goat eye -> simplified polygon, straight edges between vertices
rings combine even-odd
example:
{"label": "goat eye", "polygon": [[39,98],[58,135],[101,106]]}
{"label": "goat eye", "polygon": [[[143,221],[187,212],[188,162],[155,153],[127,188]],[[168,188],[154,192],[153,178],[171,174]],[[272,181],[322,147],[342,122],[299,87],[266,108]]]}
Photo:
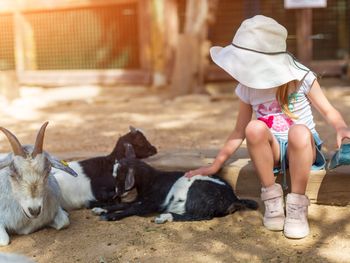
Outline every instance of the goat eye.
{"label": "goat eye", "polygon": [[18,172],[17,174],[17,171],[11,170],[10,176],[12,177],[10,178],[17,179],[19,178]]}
{"label": "goat eye", "polygon": [[17,177],[18,176],[18,172],[16,168],[13,163],[11,164],[10,165],[11,177]]}

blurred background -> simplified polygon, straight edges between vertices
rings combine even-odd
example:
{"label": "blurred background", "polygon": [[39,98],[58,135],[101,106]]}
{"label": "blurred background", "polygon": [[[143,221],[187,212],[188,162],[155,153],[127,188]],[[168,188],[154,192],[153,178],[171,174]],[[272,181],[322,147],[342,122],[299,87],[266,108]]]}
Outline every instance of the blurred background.
{"label": "blurred background", "polygon": [[[126,132],[130,124],[146,129],[157,145],[166,149],[185,148],[219,147],[233,126],[237,103],[234,93],[235,81],[225,72],[213,63],[209,57],[209,48],[214,45],[225,46],[231,43],[234,34],[243,20],[258,14],[272,17],[288,29],[288,50],[318,74],[322,86],[331,88],[325,93],[345,116],[350,116],[347,112],[350,90],[349,52],[350,48],[350,0],[185,0],[0,0],[0,95],[0,125],[13,129],[26,140],[48,119],[55,128],[48,132],[48,143],[53,151],[68,153],[81,149],[82,145],[90,150],[92,155],[97,151],[106,152],[114,142],[116,134]],[[326,147],[333,148],[333,134],[324,121],[316,116],[320,132],[326,142]],[[64,133],[72,138],[65,143],[54,143],[61,140]]]}
{"label": "blurred background", "polygon": [[248,1],[234,0],[64,0],[0,0],[0,60],[1,88],[3,93],[10,98],[18,95],[18,86],[25,85],[58,86],[94,84],[103,85],[112,85],[124,83],[148,85],[154,87],[166,87],[174,95],[205,92],[204,84],[210,82],[230,80],[228,75],[212,63],[208,57],[208,53],[210,45],[219,45],[224,46],[230,43],[235,32],[243,20],[257,14],[261,14],[273,17],[288,29],[288,49],[300,60],[322,76],[342,78],[349,77],[350,23],[350,0],[296,1],[300,3],[325,2],[325,7],[315,8],[290,8],[287,3],[294,1],[272,0],[252,0]]}
{"label": "blurred background", "polygon": [[[33,143],[38,130],[44,121],[50,122],[45,134],[45,150],[65,160],[76,160],[107,154],[111,152],[119,136],[128,132],[131,125],[142,130],[150,142],[159,150],[154,159],[154,165],[188,169],[212,162],[234,126],[237,115],[238,100],[234,93],[235,81],[209,59],[209,48],[215,45],[224,46],[229,45],[242,20],[260,14],[272,17],[288,29],[288,50],[317,73],[324,92],[331,102],[342,114],[346,122],[350,125],[350,0],[34,0],[0,0],[0,125],[12,131],[23,145]],[[43,230],[29,236],[15,236],[12,244],[0,251],[20,252],[40,262],[141,262],[198,262],[350,262],[349,207],[311,206],[311,225],[313,234],[303,241],[286,240],[281,234],[265,230],[261,226],[261,212],[237,215],[211,221],[189,224],[182,223],[156,227],[151,221],[135,217],[117,224],[101,224],[86,209],[71,213],[71,227],[66,231]],[[310,196],[322,203],[350,203],[349,170],[343,173],[315,176],[310,185]],[[230,182],[236,181],[237,189],[248,189],[254,197],[260,189],[244,143],[232,159]],[[324,143],[323,148],[329,156],[336,148],[335,143],[336,133],[316,111],[315,115],[317,130]],[[0,133],[0,152],[9,152],[11,148],[5,136]]]}

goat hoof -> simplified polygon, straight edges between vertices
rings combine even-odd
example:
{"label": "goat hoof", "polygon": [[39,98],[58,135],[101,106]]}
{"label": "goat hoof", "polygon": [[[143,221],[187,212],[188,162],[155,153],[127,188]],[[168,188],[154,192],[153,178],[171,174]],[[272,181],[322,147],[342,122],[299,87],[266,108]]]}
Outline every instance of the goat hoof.
{"label": "goat hoof", "polygon": [[91,210],[94,215],[101,215],[106,213],[109,212],[105,209],[97,207],[96,207],[92,209]]}
{"label": "goat hoof", "polygon": [[103,214],[101,215],[100,216],[100,220],[105,221],[117,221],[122,219],[123,217],[119,215],[113,214]]}
{"label": "goat hoof", "polygon": [[85,204],[85,208],[90,209],[94,208],[95,206],[93,202],[91,201],[87,201]]}
{"label": "goat hoof", "polygon": [[161,214],[157,217],[155,218],[154,222],[157,224],[162,224],[169,221],[170,222],[174,221],[173,220],[173,218],[172,214],[168,213],[164,213],[166,214]]}
{"label": "goat hoof", "polygon": [[100,215],[100,220],[105,221],[116,221],[117,219],[113,216],[107,214],[104,214]]}
{"label": "goat hoof", "polygon": [[9,245],[10,241],[10,239],[8,235],[6,234],[7,235],[0,236],[0,248],[1,246],[5,246]]}
{"label": "goat hoof", "polygon": [[68,214],[67,212],[60,208],[59,209],[56,216],[53,221],[50,225],[52,227],[57,230],[63,229],[68,227],[70,223],[69,219]]}
{"label": "goat hoof", "polygon": [[100,215],[100,217],[99,217],[101,221],[110,221],[107,216],[108,215]]}

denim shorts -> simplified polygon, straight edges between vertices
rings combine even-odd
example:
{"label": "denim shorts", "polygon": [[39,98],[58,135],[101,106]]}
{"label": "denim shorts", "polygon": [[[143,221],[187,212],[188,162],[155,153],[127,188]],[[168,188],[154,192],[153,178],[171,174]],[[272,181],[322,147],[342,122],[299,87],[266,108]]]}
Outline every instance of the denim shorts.
{"label": "denim shorts", "polygon": [[[282,184],[284,189],[288,189],[287,182],[286,174],[288,167],[288,162],[287,155],[288,141],[286,140],[281,139],[276,136],[276,138],[279,144],[280,150],[280,163],[279,167],[274,167],[273,172],[276,176],[279,174],[283,174],[283,179]],[[321,170],[325,168],[326,164],[326,159],[324,155],[321,150],[321,149],[323,142],[317,133],[312,133],[313,136],[316,148],[316,158],[311,168],[311,170]]]}

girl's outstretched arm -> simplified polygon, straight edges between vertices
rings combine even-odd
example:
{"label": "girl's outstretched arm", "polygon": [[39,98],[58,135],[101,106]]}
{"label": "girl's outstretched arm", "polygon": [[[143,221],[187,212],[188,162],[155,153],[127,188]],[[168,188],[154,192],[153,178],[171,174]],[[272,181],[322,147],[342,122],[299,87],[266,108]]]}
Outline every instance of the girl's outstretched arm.
{"label": "girl's outstretched arm", "polygon": [[242,143],[245,138],[245,129],[252,117],[252,109],[251,105],[247,104],[240,100],[239,106],[239,110],[237,119],[235,127],[233,131],[228,138],[222,149],[220,151],[211,165],[201,167],[197,169],[189,171],[184,175],[187,177],[191,177],[195,175],[210,175],[214,174],[219,171],[219,170],[227,159],[237,150]]}
{"label": "girl's outstretched arm", "polygon": [[319,83],[315,80],[308,95],[309,98],[312,104],[320,113],[325,119],[336,131],[337,135],[336,139],[337,147],[339,148],[343,139],[346,138],[350,138],[350,131],[339,111],[334,108],[328,100],[320,87]]}

